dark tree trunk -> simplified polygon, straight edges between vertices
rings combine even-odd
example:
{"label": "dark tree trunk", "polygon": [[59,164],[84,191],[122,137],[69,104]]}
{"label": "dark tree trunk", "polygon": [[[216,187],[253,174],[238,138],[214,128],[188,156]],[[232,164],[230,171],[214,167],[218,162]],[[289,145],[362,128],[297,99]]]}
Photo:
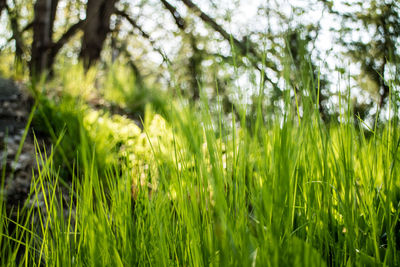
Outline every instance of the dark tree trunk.
{"label": "dark tree trunk", "polygon": [[201,69],[202,71],[201,64],[203,60],[202,53],[199,49],[198,49],[195,36],[191,35],[190,38],[190,42],[192,50],[192,54],[189,59],[189,71],[191,78],[191,85],[193,92],[192,98],[194,101],[199,99],[200,97],[200,91],[199,84],[201,84]]}
{"label": "dark tree trunk", "polygon": [[11,37],[15,42],[15,63],[18,65],[22,63],[22,59],[25,49],[26,51],[24,41],[23,43],[22,33],[19,29],[19,20],[18,13],[14,10],[10,9],[6,4],[5,7],[8,13],[11,29],[12,33],[12,37]]}
{"label": "dark tree trunk", "polygon": [[88,0],[87,4],[86,13],[86,20],[85,24],[83,28],[84,32],[81,49],[80,56],[83,61],[85,69],[89,68],[99,60],[103,45],[108,33],[110,32],[110,20],[111,16],[115,10],[115,4],[118,0]]}
{"label": "dark tree trunk", "polygon": [[50,69],[52,64],[54,60],[51,50],[53,43],[52,39],[53,29],[58,0],[37,0],[34,6],[35,17],[33,23],[33,40],[32,44],[31,57],[30,68],[31,76],[36,76],[41,74],[45,71]]}
{"label": "dark tree trunk", "polygon": [[2,11],[6,6],[6,0],[0,0],[0,17],[2,12]]}

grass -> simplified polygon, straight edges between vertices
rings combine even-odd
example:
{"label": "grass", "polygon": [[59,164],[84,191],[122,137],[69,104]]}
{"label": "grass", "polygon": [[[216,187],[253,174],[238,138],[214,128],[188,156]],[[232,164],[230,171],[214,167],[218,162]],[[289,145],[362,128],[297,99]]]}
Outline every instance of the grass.
{"label": "grass", "polygon": [[[343,113],[341,123],[326,125],[319,119],[318,110],[312,99],[304,94],[302,98],[303,114],[286,98],[286,113],[269,121],[263,121],[261,106],[254,122],[248,123],[243,114],[239,125],[234,119],[230,124],[223,121],[221,112],[211,110],[204,98],[199,111],[176,103],[162,116],[155,114],[149,106],[145,114],[143,130],[136,128],[125,118],[90,109],[78,96],[61,97],[56,105],[50,100],[40,101],[36,117],[52,135],[54,146],[46,151],[36,142],[38,171],[33,174],[30,201],[12,217],[6,214],[3,198],[0,207],[0,265],[5,266],[87,266],[205,266],[400,266],[400,231],[399,214],[400,208],[399,154],[400,129],[396,118],[366,133],[362,122],[355,120],[350,112]],[[65,184],[69,184],[69,194],[62,194]]]}

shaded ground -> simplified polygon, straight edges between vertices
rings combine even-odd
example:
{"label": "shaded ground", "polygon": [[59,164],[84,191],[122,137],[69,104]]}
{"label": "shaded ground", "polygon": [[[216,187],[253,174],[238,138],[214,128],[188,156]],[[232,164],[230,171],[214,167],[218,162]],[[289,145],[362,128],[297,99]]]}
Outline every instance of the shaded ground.
{"label": "shaded ground", "polygon": [[5,177],[5,185],[4,189],[1,193],[6,198],[7,210],[22,204],[26,200],[29,190],[32,173],[32,168],[35,167],[33,138],[28,134],[20,152],[18,152],[23,137],[24,131],[31,109],[33,101],[29,97],[26,91],[21,84],[17,84],[11,80],[0,78],[0,144],[1,156],[0,154],[1,177]]}

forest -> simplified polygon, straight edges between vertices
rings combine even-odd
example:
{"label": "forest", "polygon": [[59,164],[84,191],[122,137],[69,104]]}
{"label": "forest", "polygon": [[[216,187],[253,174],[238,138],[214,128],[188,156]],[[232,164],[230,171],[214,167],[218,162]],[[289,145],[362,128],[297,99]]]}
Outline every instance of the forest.
{"label": "forest", "polygon": [[0,266],[400,266],[400,2],[395,0],[8,0],[0,0]]}

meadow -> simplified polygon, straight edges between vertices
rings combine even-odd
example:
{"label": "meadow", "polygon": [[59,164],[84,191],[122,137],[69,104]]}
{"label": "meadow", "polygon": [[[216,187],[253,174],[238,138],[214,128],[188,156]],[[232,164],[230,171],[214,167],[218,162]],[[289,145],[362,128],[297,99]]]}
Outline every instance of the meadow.
{"label": "meadow", "polygon": [[302,113],[288,90],[284,94],[284,113],[267,119],[261,103],[265,97],[260,89],[257,97],[259,104],[250,118],[245,103],[239,108],[241,116],[226,119],[219,103],[212,109],[203,93],[199,106],[195,107],[169,93],[149,90],[144,93],[132,88],[132,82],[122,69],[108,75],[100,88],[104,97],[122,105],[145,103],[145,111],[138,123],[125,116],[93,107],[94,73],[84,74],[78,67],[57,74],[56,82],[31,84],[30,88],[35,96],[33,115],[26,130],[34,137],[37,131],[46,133],[52,140],[51,146],[35,141],[37,168],[32,174],[30,201],[13,212],[18,216],[9,216],[6,212],[4,199],[0,198],[0,266],[302,266],[400,266],[400,206],[399,155],[400,131],[396,106],[389,103],[392,120],[369,127],[353,113],[345,92],[340,102],[342,112],[337,122],[323,123],[318,110],[318,96],[311,92],[301,97]]}

